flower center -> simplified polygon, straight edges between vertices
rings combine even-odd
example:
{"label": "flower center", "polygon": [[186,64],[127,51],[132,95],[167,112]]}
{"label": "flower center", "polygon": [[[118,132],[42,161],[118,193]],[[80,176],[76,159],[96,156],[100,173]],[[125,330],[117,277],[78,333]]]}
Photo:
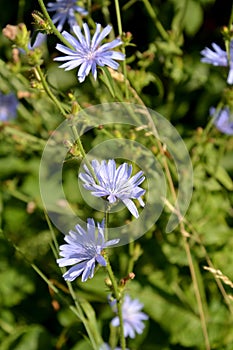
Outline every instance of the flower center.
{"label": "flower center", "polygon": [[86,55],[86,59],[90,61],[94,59],[95,57],[95,52],[94,52],[90,50],[91,51],[88,51]]}

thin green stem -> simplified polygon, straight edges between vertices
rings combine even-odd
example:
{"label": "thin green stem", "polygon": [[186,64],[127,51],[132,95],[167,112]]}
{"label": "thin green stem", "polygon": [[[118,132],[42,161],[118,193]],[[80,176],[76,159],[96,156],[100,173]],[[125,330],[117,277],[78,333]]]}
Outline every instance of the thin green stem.
{"label": "thin green stem", "polygon": [[127,274],[130,274],[128,273],[133,272],[133,270],[135,259],[134,254],[134,250],[135,244],[134,246],[134,241],[130,241],[129,244],[129,253],[130,259],[128,265],[128,269]]}
{"label": "thin green stem", "polygon": [[[79,147],[79,150],[83,159],[86,157],[86,154],[84,149],[79,135],[77,129],[75,125],[72,125],[71,128],[73,132],[75,139],[76,142]],[[92,170],[93,172],[93,169]]]}
{"label": "thin green stem", "polygon": [[[184,244],[186,255],[188,260],[191,277],[194,285],[194,290],[196,299],[198,306],[199,313],[202,329],[203,334],[205,342],[206,350],[210,350],[210,347],[208,335],[206,322],[201,297],[194,267],[192,259],[189,245],[187,240],[186,233],[182,219],[179,224],[181,233],[184,240]],[[163,156],[163,167],[164,167],[168,183],[173,199],[176,204],[177,201],[177,196],[172,177],[167,160],[165,153],[165,149],[160,140],[159,139],[157,131],[154,126],[153,121],[151,124],[151,118],[150,113],[147,113],[148,120],[149,124],[153,131],[154,136],[156,137],[157,143],[161,156]],[[177,208],[177,212],[180,214],[179,208]]]}
{"label": "thin green stem", "polygon": [[[119,35],[121,38],[123,33],[122,28],[122,24],[120,8],[119,4],[119,0],[115,0],[115,5],[117,21]],[[124,59],[122,65],[123,63],[123,71],[125,86],[125,94],[127,101],[129,98],[129,94],[127,80],[127,74],[126,59]],[[123,46],[122,51],[125,56],[126,54],[125,49]]]}
{"label": "thin green stem", "polygon": [[[92,334],[91,328],[90,328],[88,320],[86,319],[75,292],[71,283],[72,282],[66,281],[67,286],[71,296],[75,305],[75,309],[73,306],[70,306],[71,310],[75,313],[83,323],[93,347],[95,347],[95,343],[96,345],[94,334]],[[46,220],[50,230],[52,237],[56,250],[56,255],[59,253],[59,246],[53,229],[49,218],[46,212],[45,214]],[[49,287],[53,289],[54,292],[59,292],[55,286],[53,284],[51,287],[51,283],[36,266],[32,266],[43,279],[44,280],[48,283]],[[54,256],[57,258],[59,256]],[[65,271],[62,268],[63,272]]]}
{"label": "thin green stem", "polygon": [[23,19],[24,17],[25,1],[26,0],[19,0],[18,7],[17,23],[20,23],[24,21]]}
{"label": "thin green stem", "polygon": [[91,164],[87,158],[86,155],[86,153],[82,144],[82,142],[77,130],[76,126],[74,125],[72,125],[71,128],[73,132],[75,138],[75,142],[76,142],[79,148],[79,150],[83,159],[84,159],[89,171],[97,184],[98,184],[98,180]]}
{"label": "thin green stem", "polygon": [[159,20],[158,21],[157,15],[154,10],[152,6],[148,0],[142,0],[148,13],[152,19],[157,29],[161,36],[165,41],[169,41],[169,36],[167,32],[164,28]]}
{"label": "thin green stem", "polygon": [[[36,72],[37,73],[44,88],[48,95],[52,100],[58,108],[63,116],[66,117],[67,117],[67,113],[66,112],[60,103],[60,102],[52,92],[41,70],[40,66],[36,66],[35,68]],[[98,181],[91,165],[86,156],[86,153],[83,147],[80,137],[79,137],[77,129],[75,125],[72,125],[71,128],[74,134],[75,138],[75,140],[79,148],[79,150],[83,159],[84,159],[88,168],[96,182],[98,183]]]}
{"label": "thin green stem", "polygon": [[[73,305],[69,305],[70,310],[81,320],[88,334],[90,340],[94,348],[96,343],[93,335],[91,329],[90,329],[88,320],[85,317],[81,308],[79,304],[71,283],[67,281],[67,285],[71,296],[75,304],[75,308]],[[42,279],[46,282],[50,289],[51,289],[57,294],[58,294],[61,299],[67,304],[67,303],[66,299],[61,296],[59,290],[54,285],[43,273],[35,264],[31,264],[32,267]]]}
{"label": "thin green stem", "polygon": [[11,135],[15,136],[15,140],[20,142],[21,143],[25,142],[25,141],[30,143],[30,145],[38,145],[39,147],[37,148],[42,149],[45,147],[46,142],[43,140],[33,135],[31,135],[27,133],[17,129],[15,127],[8,125],[10,126],[6,125],[8,126],[4,126],[2,133],[4,133],[7,135]]}
{"label": "thin green stem", "polygon": [[105,218],[105,240],[108,241],[108,229],[109,217],[109,213],[108,206],[106,203]]}
{"label": "thin green stem", "polygon": [[53,22],[52,21],[44,4],[43,0],[38,0],[38,2],[41,8],[42,12],[49,23],[50,27],[52,28],[53,32],[58,38],[62,43],[71,49],[74,50],[73,46],[67,41],[57,29]]}
{"label": "thin green stem", "polygon": [[122,31],[122,25],[121,16],[119,2],[118,0],[115,0],[115,6],[116,12],[117,22],[119,35],[121,36],[123,32]]}
{"label": "thin green stem", "polygon": [[[38,75],[43,86],[48,95],[52,100],[58,108],[63,116],[67,118],[67,114],[66,112],[60,103],[60,102],[52,92],[41,70],[40,66],[35,66],[35,70]],[[72,125],[71,128],[73,132],[75,138],[75,142],[76,142],[79,148],[80,153],[93,177],[98,184],[98,181],[91,165],[86,156],[86,153],[84,149],[76,127],[75,125]]]}
{"label": "thin green stem", "polygon": [[[210,345],[209,341],[207,328],[205,316],[203,307],[199,288],[197,279],[191,254],[189,244],[187,240],[186,233],[183,222],[181,220],[180,223],[180,231],[182,235],[184,242],[184,246],[189,266],[191,277],[193,282],[194,290],[195,295],[198,306],[199,313],[202,329],[205,342],[206,350],[210,350]],[[164,160],[164,165],[169,184],[170,189],[175,202],[177,198],[176,193],[169,168],[165,155],[163,158]],[[178,211],[179,213],[179,209],[178,207]]]}
{"label": "thin green stem", "polygon": [[52,92],[48,84],[40,67],[41,66],[37,66],[33,69],[35,69],[35,71],[38,75],[42,84],[44,89],[48,95],[58,108],[63,116],[66,117],[67,115],[66,111],[64,109],[57,98],[56,97]]}
{"label": "thin green stem", "polygon": [[228,26],[228,28],[230,31],[233,23],[233,5],[232,3],[231,13]]}
{"label": "thin green stem", "polygon": [[97,350],[95,338],[90,326],[88,320],[86,319],[80,306],[78,303],[75,293],[72,286],[70,282],[66,282],[71,296],[75,304],[75,308],[74,306],[67,303],[66,299],[62,297],[59,291],[50,280],[47,279],[47,278],[36,265],[32,264],[31,265],[32,267],[44,281],[48,284],[49,288],[53,290],[55,293],[59,295],[60,299],[64,302],[69,305],[69,309],[81,320],[87,332],[89,338],[93,346],[93,348]]}
{"label": "thin green stem", "polygon": [[188,238],[183,235],[185,251],[186,251],[186,255],[188,260],[190,271],[194,287],[194,290],[198,306],[201,323],[202,327],[203,335],[204,337],[206,350],[210,350],[211,349],[209,341],[208,333],[207,328],[205,316],[200,293],[197,279],[191,254],[190,247],[188,243],[187,239]]}
{"label": "thin green stem", "polygon": [[46,211],[44,209],[44,213],[48,226],[51,233],[53,242],[56,250],[56,254],[55,257],[57,260],[59,252],[59,247],[57,239],[55,233],[51,224],[51,222]]}
{"label": "thin green stem", "polygon": [[106,268],[110,279],[112,283],[113,292],[117,302],[117,310],[119,319],[120,327],[120,339],[121,349],[124,350],[126,349],[126,343],[124,335],[124,326],[122,310],[122,297],[120,292],[119,294],[119,291],[117,283],[108,258],[108,256],[105,252],[104,256],[107,262],[107,264]]}

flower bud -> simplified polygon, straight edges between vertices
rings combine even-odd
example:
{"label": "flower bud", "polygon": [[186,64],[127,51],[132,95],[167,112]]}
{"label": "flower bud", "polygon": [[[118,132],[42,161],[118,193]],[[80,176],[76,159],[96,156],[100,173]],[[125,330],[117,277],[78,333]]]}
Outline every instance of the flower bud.
{"label": "flower bud", "polygon": [[30,34],[26,27],[27,26],[23,23],[21,23],[16,26],[15,26],[8,24],[3,30],[3,35],[10,40],[17,46],[27,51],[29,41],[30,37]]}
{"label": "flower bud", "polygon": [[45,19],[43,14],[38,11],[34,11],[32,14],[34,21],[33,23],[35,24],[39,31],[45,34],[52,34],[53,32],[53,31],[50,24],[47,19]]}

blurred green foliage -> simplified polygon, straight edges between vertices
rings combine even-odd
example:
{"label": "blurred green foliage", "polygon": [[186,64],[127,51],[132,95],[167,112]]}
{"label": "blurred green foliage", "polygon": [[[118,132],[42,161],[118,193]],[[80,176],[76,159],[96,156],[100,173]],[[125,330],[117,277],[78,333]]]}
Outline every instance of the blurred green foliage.
{"label": "blurred green foliage", "polygon": [[[200,62],[200,50],[216,40],[222,45],[220,30],[223,25],[228,25],[231,1],[196,0],[121,1],[123,31],[132,33],[132,46],[126,47],[128,78],[131,88],[130,102],[138,104],[140,98],[147,106],[159,112],[175,126],[186,143],[192,160],[194,175],[194,187],[192,200],[186,218],[191,237],[188,238],[206,319],[211,349],[233,350],[232,317],[233,313],[232,286],[223,283],[221,292],[213,274],[203,269],[212,261],[214,267],[233,281],[233,208],[233,139],[218,132],[213,126],[209,128],[209,107],[218,104],[224,94],[227,74],[224,68],[208,66]],[[59,111],[40,86],[36,86],[35,72],[26,62],[13,62],[11,44],[1,33],[0,40],[0,69],[1,91],[7,93],[14,91],[20,98],[17,119],[0,126],[0,168],[1,186],[0,209],[1,216],[0,257],[0,350],[50,350],[87,350],[91,349],[83,326],[60,297],[55,294],[30,266],[35,263],[69,301],[69,295],[60,288],[64,283],[51,249],[52,240],[40,196],[38,177],[40,160],[45,144],[51,133],[64,120]],[[150,317],[143,334],[128,342],[128,348],[150,350],[205,349],[200,320],[187,258],[179,229],[168,235],[163,232],[170,212],[166,207],[153,228],[133,245],[120,247],[111,251],[111,258],[116,276],[120,279],[128,274],[129,259],[135,260],[134,272],[137,277],[127,285],[127,292],[145,304],[144,310]],[[124,93],[119,74],[110,87],[106,87],[106,76],[95,82],[90,76],[84,84],[79,84],[74,71],[64,72],[53,61],[56,39],[50,35],[43,54],[44,59],[43,68],[52,90],[61,101],[65,110],[69,111],[74,98],[84,108],[90,105],[121,100]],[[104,281],[106,274],[101,268],[92,280],[82,284],[79,280],[74,282],[78,295],[90,301],[96,312],[97,324],[104,340],[109,338],[109,322],[113,316],[106,299],[108,293]],[[90,209],[82,205],[76,183],[78,160],[67,164],[64,173],[64,189],[71,204],[84,217],[90,215]],[[34,1],[15,1],[15,8],[8,2],[4,2],[4,17],[0,16],[1,25],[16,24],[15,9],[18,5],[19,21],[25,21],[28,28],[32,29],[30,13],[34,10]],[[114,4],[99,0],[93,3],[93,18],[105,24],[107,11],[117,32]],[[90,147],[109,138],[104,131],[96,130],[83,141]],[[153,148],[143,133],[136,133],[136,140]],[[156,18],[164,25],[165,33],[157,29]],[[116,134],[125,132],[123,126],[111,132]],[[64,238],[54,229],[59,241]],[[171,162],[171,170],[175,171]]]}

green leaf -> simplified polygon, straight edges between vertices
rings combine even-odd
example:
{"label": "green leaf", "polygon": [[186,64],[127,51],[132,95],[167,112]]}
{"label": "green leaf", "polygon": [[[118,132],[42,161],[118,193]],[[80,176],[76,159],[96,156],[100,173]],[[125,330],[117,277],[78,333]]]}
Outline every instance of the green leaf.
{"label": "green leaf", "polygon": [[33,326],[20,327],[14,330],[14,333],[10,334],[1,344],[1,350],[23,350],[27,349],[34,350],[39,350],[44,349],[48,350],[52,349],[51,338],[43,327],[38,325],[31,325]]}
{"label": "green leaf", "polygon": [[233,189],[233,182],[232,180],[225,169],[223,167],[219,166],[218,165],[217,171],[215,173],[215,177],[227,190],[232,191]]}
{"label": "green leaf", "polygon": [[0,272],[1,287],[0,290],[0,305],[2,304],[6,306],[11,307],[18,304],[29,294],[33,293],[34,289],[35,289],[34,284],[29,275],[23,274],[21,270],[17,270],[13,268],[8,267],[8,269],[4,271]]}
{"label": "green leaf", "polygon": [[190,35],[188,36],[193,36],[196,34],[200,27],[203,22],[203,11],[201,6],[199,2],[193,0],[189,0],[187,3],[187,7],[186,12],[184,18],[184,26],[186,34]]}
{"label": "green leaf", "polygon": [[102,80],[109,90],[113,98],[114,97],[115,99],[116,95],[114,83],[114,81],[109,71],[106,67],[100,67],[101,70],[103,74],[101,76],[100,74],[100,79]]}

